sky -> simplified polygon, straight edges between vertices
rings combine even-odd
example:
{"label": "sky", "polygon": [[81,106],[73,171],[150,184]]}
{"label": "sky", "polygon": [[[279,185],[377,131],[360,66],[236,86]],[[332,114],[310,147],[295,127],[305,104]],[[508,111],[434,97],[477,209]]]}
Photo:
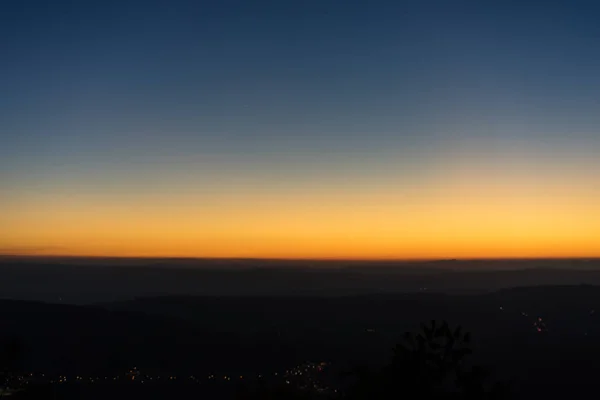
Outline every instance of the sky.
{"label": "sky", "polygon": [[0,253],[48,255],[312,258],[391,258],[600,257],[600,5],[593,1],[536,1],[260,0],[170,1],[142,0],[65,1],[4,0],[0,6]]}

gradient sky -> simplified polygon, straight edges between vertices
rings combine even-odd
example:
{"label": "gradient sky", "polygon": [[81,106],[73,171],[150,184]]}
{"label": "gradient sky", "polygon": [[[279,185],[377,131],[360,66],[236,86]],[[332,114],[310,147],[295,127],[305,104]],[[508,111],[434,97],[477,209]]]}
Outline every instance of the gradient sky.
{"label": "gradient sky", "polygon": [[600,256],[600,5],[593,1],[432,1],[368,0],[62,1],[6,0],[0,3],[0,253],[77,255],[326,258],[541,257]]}

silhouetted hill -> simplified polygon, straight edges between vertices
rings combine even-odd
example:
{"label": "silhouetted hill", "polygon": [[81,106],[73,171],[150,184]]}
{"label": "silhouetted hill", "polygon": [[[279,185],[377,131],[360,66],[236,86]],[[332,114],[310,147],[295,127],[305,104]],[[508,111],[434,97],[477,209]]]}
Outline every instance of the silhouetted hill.
{"label": "silhouetted hill", "polygon": [[253,375],[284,369],[305,361],[329,361],[339,368],[352,365],[381,363],[404,331],[417,329],[420,322],[434,319],[451,321],[462,326],[474,335],[475,362],[494,367],[499,377],[512,380],[515,387],[524,393],[557,393],[590,388],[600,356],[600,323],[595,310],[600,310],[600,287],[588,285],[573,286],[523,287],[476,295],[456,295],[424,293],[382,294],[328,297],[284,296],[239,296],[219,297],[197,296],[165,296],[87,306],[64,305],[4,300],[0,301],[0,331],[3,338],[18,337],[23,341],[26,351],[23,360],[24,367],[31,370],[78,374],[98,374],[121,373],[133,365],[148,372],[208,375],[212,373]]}
{"label": "silhouetted hill", "polygon": [[505,288],[520,286],[567,284],[573,285],[586,283],[600,285],[600,262],[596,260],[484,260],[413,262],[262,260],[82,259],[0,257],[0,297],[18,299],[81,304],[131,299],[142,296],[181,295],[206,296],[346,296],[363,294],[407,292],[437,292],[453,294],[485,293]]}
{"label": "silhouetted hill", "polygon": [[[273,328],[294,330],[311,329],[376,329],[384,333],[388,327],[393,330],[406,329],[422,320],[426,314],[430,319],[445,319],[467,323],[481,335],[489,331],[493,335],[508,326],[512,329],[518,326],[530,328],[537,317],[542,317],[557,331],[567,334],[572,331],[572,327],[562,323],[576,317],[590,324],[596,308],[600,308],[600,287],[590,285],[522,287],[478,295],[452,295],[437,293],[411,293],[318,297],[230,296],[226,297],[174,296],[140,298],[130,301],[105,304],[108,309],[123,310],[179,317],[212,329],[250,332]],[[496,326],[498,321],[514,325]]]}
{"label": "silhouetted hill", "polygon": [[[1,300],[0,305],[0,336],[7,338],[15,337],[22,341],[25,352],[22,360],[24,369],[28,370],[75,374],[101,374],[122,372],[135,365],[143,365],[147,370],[177,372],[194,370],[203,372],[240,369],[232,358],[243,361],[250,346],[242,348],[242,342],[235,332],[221,332],[202,330],[192,323],[179,319],[138,313],[109,311],[99,308]],[[252,360],[246,363],[255,366]]]}

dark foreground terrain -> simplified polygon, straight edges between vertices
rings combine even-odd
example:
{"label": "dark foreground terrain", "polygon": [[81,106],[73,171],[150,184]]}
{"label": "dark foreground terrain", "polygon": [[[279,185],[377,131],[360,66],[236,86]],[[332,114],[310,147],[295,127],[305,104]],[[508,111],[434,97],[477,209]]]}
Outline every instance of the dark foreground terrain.
{"label": "dark foreground terrain", "polygon": [[509,382],[513,398],[557,398],[594,393],[600,365],[600,296],[600,287],[588,285],[564,285],[514,288],[476,295],[456,295],[429,293],[379,294],[340,296],[162,296],[87,305],[73,305],[7,300],[0,301],[0,339],[5,343],[17,342],[19,351],[14,366],[23,374],[30,374],[29,397],[37,390],[61,398],[127,398],[143,396],[147,398],[191,398],[209,394],[221,398],[232,396],[245,383],[259,378],[270,379],[317,366],[327,371],[327,388],[343,388],[339,373],[357,365],[383,365],[389,358],[391,350],[405,331],[418,331],[422,321],[445,320],[473,334],[473,362],[490,367],[496,379]]}

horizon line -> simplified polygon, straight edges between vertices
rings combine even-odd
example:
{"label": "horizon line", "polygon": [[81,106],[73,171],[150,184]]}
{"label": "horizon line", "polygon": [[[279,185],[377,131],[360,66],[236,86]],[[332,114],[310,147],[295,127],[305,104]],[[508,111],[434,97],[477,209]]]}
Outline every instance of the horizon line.
{"label": "horizon line", "polygon": [[472,261],[503,261],[548,260],[600,260],[600,255],[594,256],[562,256],[558,257],[546,256],[523,256],[519,257],[515,256],[503,257],[464,257],[460,258],[454,257],[432,258],[423,257],[401,258],[389,258],[385,257],[381,258],[352,258],[330,257],[245,257],[193,256],[141,256],[125,255],[121,256],[95,255],[45,254],[22,254],[0,253],[0,258],[48,258],[89,259],[147,260],[196,260],[201,261],[205,260],[214,261],[291,261],[344,262],[437,262],[445,261],[449,262]]}

